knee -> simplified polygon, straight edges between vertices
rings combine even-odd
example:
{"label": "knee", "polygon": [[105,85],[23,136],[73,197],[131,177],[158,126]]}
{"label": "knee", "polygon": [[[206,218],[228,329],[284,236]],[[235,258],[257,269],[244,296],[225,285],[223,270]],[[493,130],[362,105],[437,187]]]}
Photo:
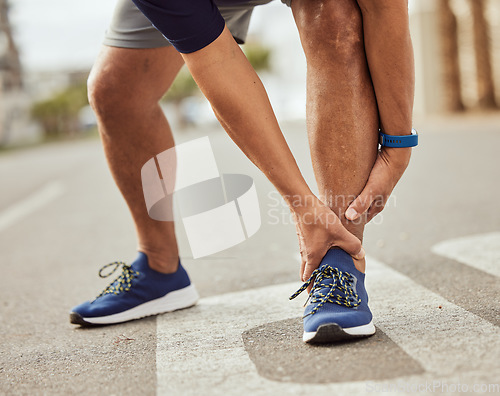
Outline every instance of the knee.
{"label": "knee", "polygon": [[87,81],[88,99],[90,105],[101,123],[111,122],[116,119],[123,119],[124,116],[132,116],[140,110],[139,107],[144,104],[145,100],[140,100],[138,93],[141,90],[135,90],[131,81],[123,76],[118,72],[108,68],[98,65],[91,72]]}
{"label": "knee", "polygon": [[119,82],[116,79],[112,74],[101,69],[93,69],[91,72],[87,81],[87,87],[89,103],[99,119],[105,118],[116,111],[116,106],[121,105],[121,101],[117,99],[117,92],[120,88]]}
{"label": "knee", "polygon": [[306,0],[295,15],[300,34],[302,43],[308,62],[317,58],[320,62],[325,60],[323,56],[327,56],[330,61],[337,61],[344,62],[358,55],[358,51],[363,51],[363,29],[362,18],[360,10],[356,3],[351,0]]}

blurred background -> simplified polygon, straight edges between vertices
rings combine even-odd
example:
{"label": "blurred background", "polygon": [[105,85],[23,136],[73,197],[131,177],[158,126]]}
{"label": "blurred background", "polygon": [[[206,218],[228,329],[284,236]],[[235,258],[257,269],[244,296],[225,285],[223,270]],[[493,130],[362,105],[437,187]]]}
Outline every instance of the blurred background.
{"label": "blurred background", "polygon": [[[114,1],[90,0],[81,3],[62,0],[0,0],[0,148],[6,148],[62,139],[96,135],[96,121],[86,99],[86,78],[99,49],[102,38],[112,15]],[[416,58],[416,78],[415,115],[417,119],[466,113],[485,118],[499,110],[500,96],[500,0],[410,0],[411,26]],[[245,52],[263,80],[280,121],[291,121],[305,118],[305,61],[290,11],[276,0],[265,7],[257,7],[254,13]],[[173,126],[178,130],[190,125],[216,123],[211,110],[187,72],[183,70],[172,89],[164,98],[164,107]]]}

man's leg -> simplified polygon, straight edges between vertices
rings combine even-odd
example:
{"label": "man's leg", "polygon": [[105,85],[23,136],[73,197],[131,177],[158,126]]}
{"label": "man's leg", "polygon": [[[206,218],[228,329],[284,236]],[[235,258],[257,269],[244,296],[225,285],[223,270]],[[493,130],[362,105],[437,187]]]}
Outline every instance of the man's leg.
{"label": "man's leg", "polygon": [[184,268],[179,263],[178,253],[173,222],[162,222],[151,219],[148,215],[142,191],[141,170],[145,163],[159,153],[174,146],[173,138],[166,119],[158,103],[163,94],[167,91],[183,63],[178,54],[173,48],[141,49],[128,49],[113,47],[104,47],[91,73],[89,80],[89,99],[97,115],[99,127],[106,156],[113,176],[130,209],[137,231],[139,246],[138,256],[130,266],[118,261],[109,265],[114,267],[109,275],[122,265],[122,273],[94,299],[84,302],[70,310],[70,322],[74,324],[93,325],[118,323],[189,307],[195,304],[199,297]]}
{"label": "man's leg", "polygon": [[[292,0],[292,8],[307,61],[307,128],[314,171],[322,200],[336,212],[349,231],[362,240],[366,217],[352,222],[345,219],[345,210],[365,186],[377,156],[379,119],[373,87],[368,69],[364,47],[361,13],[355,0]],[[334,249],[327,252],[320,265],[313,284],[307,283],[311,289],[310,302],[305,308],[303,341],[316,343],[337,341],[345,339],[370,336],[375,332],[364,283],[365,260],[355,261],[345,251]]]}
{"label": "man's leg", "polygon": [[[339,216],[349,230],[361,240],[363,236],[364,218],[351,222],[345,219],[344,213],[349,204],[362,190],[365,185],[376,158],[379,120],[374,92],[367,64],[363,40],[363,29],[360,9],[355,0],[292,0],[292,8],[307,61],[307,127],[314,170],[321,197]],[[364,273],[365,263],[364,260],[354,263],[360,271]]]}
{"label": "man's leg", "polygon": [[169,125],[158,103],[173,81],[184,62],[174,48],[168,47],[149,49],[128,49],[104,46],[93,68],[89,80],[89,99],[98,119],[98,124],[107,160],[115,181],[126,201],[133,217],[138,237],[139,250],[147,254],[151,268],[164,273],[171,273],[177,269],[178,253],[173,222],[164,222],[153,220],[148,216],[141,186],[141,168],[151,157],[175,145]]}

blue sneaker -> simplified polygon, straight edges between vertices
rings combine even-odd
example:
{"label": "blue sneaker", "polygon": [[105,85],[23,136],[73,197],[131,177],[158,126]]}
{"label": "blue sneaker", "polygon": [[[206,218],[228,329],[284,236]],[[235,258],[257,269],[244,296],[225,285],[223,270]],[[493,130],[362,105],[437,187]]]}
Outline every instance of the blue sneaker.
{"label": "blue sneaker", "polygon": [[[135,261],[130,265],[120,262],[116,262],[103,266],[99,272],[100,277],[108,277],[122,265],[122,274],[115,280],[97,297],[92,301],[85,302],[73,308],[70,313],[70,323],[84,325],[98,325],[119,323],[185,308],[195,305],[199,297],[195,287],[191,283],[187,273],[180,263],[177,272],[170,274],[164,274],[151,269],[148,264],[148,257],[140,251]],[[108,275],[102,275],[102,271],[109,266],[116,266]]]}
{"label": "blue sneaker", "polygon": [[372,336],[375,332],[375,328],[372,322],[372,315],[368,305],[368,298],[364,284],[365,275],[356,269],[352,257],[341,249],[332,249],[327,252],[318,269],[313,272],[311,276],[297,292],[292,295],[290,299],[297,297],[303,291],[315,280],[307,301],[311,302],[306,306],[303,319],[304,328],[303,341],[313,343],[334,342],[354,338]]}

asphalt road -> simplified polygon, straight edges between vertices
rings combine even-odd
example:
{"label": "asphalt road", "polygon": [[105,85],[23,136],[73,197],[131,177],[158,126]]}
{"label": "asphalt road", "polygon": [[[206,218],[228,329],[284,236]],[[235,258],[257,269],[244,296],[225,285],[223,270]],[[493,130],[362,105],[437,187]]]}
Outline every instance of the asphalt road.
{"label": "asphalt road", "polygon": [[[178,227],[182,259],[203,299],[191,309],[120,325],[83,329],[69,324],[68,311],[73,305],[97,295],[108,282],[97,277],[99,267],[114,260],[133,260],[136,245],[132,222],[107,169],[98,140],[52,144],[30,149],[5,153],[0,156],[0,331],[0,394],[16,395],[29,394],[163,395],[276,394],[385,394],[478,392],[500,394],[500,211],[497,204],[500,193],[500,121],[499,117],[418,122],[422,144],[414,151],[411,165],[387,209],[367,229],[365,245],[368,255],[367,283],[377,335],[358,342],[317,347],[304,345],[301,340],[301,307],[306,297],[290,303],[287,297],[299,287],[296,237],[285,208],[275,206],[276,192],[219,128],[213,127],[180,133],[176,139],[182,143],[208,134],[221,172],[247,174],[254,178],[259,198],[262,225],[258,233],[237,246],[205,258],[193,259],[182,227]],[[283,124],[290,145],[308,181],[313,184],[303,123]]]}

